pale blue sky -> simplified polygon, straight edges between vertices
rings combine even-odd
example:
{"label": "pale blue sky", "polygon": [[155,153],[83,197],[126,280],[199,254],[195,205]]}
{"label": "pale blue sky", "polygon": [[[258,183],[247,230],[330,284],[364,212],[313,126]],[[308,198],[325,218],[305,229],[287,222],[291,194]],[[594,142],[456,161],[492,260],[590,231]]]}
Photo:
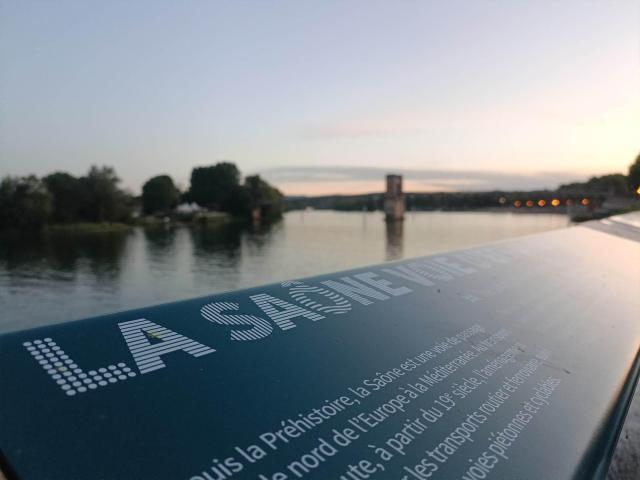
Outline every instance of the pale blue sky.
{"label": "pale blue sky", "polygon": [[168,173],[185,187],[192,167],[225,159],[237,163],[244,173],[262,173],[288,193],[344,193],[382,189],[377,176],[387,170],[405,172],[409,189],[537,188],[588,175],[625,170],[640,150],[640,2],[636,1],[353,1],[83,1],[0,1],[0,174],[43,174],[58,169],[81,175],[92,163],[113,165],[128,187],[137,193],[142,182],[154,174]]}

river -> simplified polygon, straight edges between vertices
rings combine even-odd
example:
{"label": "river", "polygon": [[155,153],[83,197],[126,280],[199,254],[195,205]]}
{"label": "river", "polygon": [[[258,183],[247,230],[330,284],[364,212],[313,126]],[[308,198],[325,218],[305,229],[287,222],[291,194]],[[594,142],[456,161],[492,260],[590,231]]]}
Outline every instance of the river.
{"label": "river", "polygon": [[5,332],[258,285],[399,259],[431,254],[566,227],[569,223],[566,216],[554,214],[537,214],[442,212],[411,212],[401,224],[385,224],[381,212],[363,213],[326,211],[288,212],[282,221],[268,227],[254,228],[231,224],[215,227],[174,227],[134,228],[129,231],[114,233],[53,233],[38,235],[2,235],[0,243],[0,332]]}

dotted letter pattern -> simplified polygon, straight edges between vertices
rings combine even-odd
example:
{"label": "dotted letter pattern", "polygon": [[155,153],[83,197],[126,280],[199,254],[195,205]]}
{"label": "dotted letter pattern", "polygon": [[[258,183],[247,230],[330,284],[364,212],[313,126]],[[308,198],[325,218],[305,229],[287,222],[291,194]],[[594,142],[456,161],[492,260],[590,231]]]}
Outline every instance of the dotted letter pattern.
{"label": "dotted letter pattern", "polygon": [[66,395],[71,396],[110,385],[137,376],[124,362],[86,372],[81,368],[50,338],[45,338],[26,342],[23,345],[51,378],[59,385]]}

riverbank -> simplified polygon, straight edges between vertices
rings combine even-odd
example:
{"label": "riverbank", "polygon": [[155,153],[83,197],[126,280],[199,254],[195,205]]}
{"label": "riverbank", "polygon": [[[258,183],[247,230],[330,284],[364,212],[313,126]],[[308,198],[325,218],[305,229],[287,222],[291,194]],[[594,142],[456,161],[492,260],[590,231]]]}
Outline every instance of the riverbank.
{"label": "riverbank", "polygon": [[[79,222],[48,224],[43,227],[40,232],[46,234],[64,235],[85,234],[98,234],[121,233],[133,230],[136,226],[145,227],[150,227],[167,226],[171,227],[190,226],[217,226],[245,221],[244,219],[240,219],[221,212],[205,212],[187,216],[149,216],[139,217],[128,223],[118,222]],[[22,235],[25,232],[15,229],[7,229],[2,233]]]}
{"label": "riverbank", "polygon": [[64,234],[81,234],[125,232],[131,229],[134,225],[116,222],[78,222],[76,223],[53,224],[47,225],[43,228],[43,233]]}
{"label": "riverbank", "polygon": [[235,217],[223,212],[213,211],[208,212],[200,212],[184,214],[173,214],[161,216],[157,215],[153,215],[141,216],[135,219],[135,224],[141,226],[176,225],[180,226],[201,225],[220,225],[235,222],[244,222],[244,218]]}

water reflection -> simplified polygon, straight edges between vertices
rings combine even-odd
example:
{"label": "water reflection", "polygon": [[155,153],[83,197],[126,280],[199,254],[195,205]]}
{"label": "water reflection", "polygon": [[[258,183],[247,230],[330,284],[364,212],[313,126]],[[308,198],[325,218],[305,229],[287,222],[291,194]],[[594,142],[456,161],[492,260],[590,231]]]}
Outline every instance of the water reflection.
{"label": "water reflection", "polygon": [[206,257],[210,255],[221,255],[231,259],[239,260],[241,240],[244,229],[242,225],[235,224],[230,225],[208,226],[200,226],[189,229],[194,248],[194,254],[201,257]]}
{"label": "water reflection", "polygon": [[282,222],[271,225],[251,225],[229,224],[213,226],[136,228],[126,232],[94,234],[3,235],[0,240],[0,331],[12,330],[214,293],[404,258],[418,256],[566,226],[566,217],[555,215],[468,213],[413,213],[403,222],[385,223],[381,212],[290,212]]}
{"label": "water reflection", "polygon": [[269,246],[277,235],[283,228],[283,222],[270,223],[266,224],[257,222],[252,224],[249,228],[246,229],[246,238],[248,243],[254,248],[260,250]]}
{"label": "water reflection", "polygon": [[149,251],[158,254],[170,253],[167,251],[174,247],[176,229],[172,226],[163,224],[163,225],[148,227],[143,230],[146,241],[149,247]]}
{"label": "water reflection", "polygon": [[404,225],[404,221],[385,221],[386,229],[386,260],[388,261],[397,260],[403,258],[403,245]]}
{"label": "water reflection", "polygon": [[15,234],[3,235],[0,239],[0,268],[12,273],[17,277],[31,276],[41,279],[41,275],[50,276],[59,280],[69,280],[74,278],[80,270],[88,270],[93,275],[107,281],[117,278],[120,268],[119,261],[126,247],[128,232],[114,232],[95,234],[72,235],[61,233],[52,232],[26,236]]}
{"label": "water reflection", "polygon": [[200,226],[188,230],[193,246],[193,254],[191,259],[193,282],[198,285],[210,285],[211,291],[232,290],[239,282],[239,273],[242,256],[242,241],[243,227],[235,224],[222,226]]}

